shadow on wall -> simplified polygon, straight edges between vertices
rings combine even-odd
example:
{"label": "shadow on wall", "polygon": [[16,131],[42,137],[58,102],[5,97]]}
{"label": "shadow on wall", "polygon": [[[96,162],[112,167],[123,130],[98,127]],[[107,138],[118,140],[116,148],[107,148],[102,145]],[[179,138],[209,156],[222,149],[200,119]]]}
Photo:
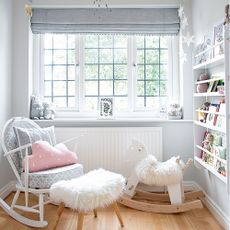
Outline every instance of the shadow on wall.
{"label": "shadow on wall", "polygon": [[6,185],[11,181],[16,179],[14,175],[12,170],[8,161],[4,155],[4,153],[1,147],[0,149],[0,189]]}

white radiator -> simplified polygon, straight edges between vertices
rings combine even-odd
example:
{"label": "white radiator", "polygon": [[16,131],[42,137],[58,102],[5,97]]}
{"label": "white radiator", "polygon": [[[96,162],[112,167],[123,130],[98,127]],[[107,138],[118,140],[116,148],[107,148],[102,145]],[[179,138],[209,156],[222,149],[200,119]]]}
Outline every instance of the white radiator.
{"label": "white radiator", "polygon": [[[98,127],[94,128],[55,128],[57,139],[59,142],[72,137],[84,135],[78,139],[76,152],[79,158],[79,161],[83,164],[85,173],[92,169],[101,168],[107,169],[116,172],[121,173],[125,176],[129,176],[133,167],[133,162],[139,158],[137,154],[141,154],[142,146],[144,146],[147,153],[152,154],[159,160],[162,160],[162,127],[111,127],[105,128]],[[132,145],[133,141],[138,144]],[[134,146],[134,148],[130,148],[130,146]]]}

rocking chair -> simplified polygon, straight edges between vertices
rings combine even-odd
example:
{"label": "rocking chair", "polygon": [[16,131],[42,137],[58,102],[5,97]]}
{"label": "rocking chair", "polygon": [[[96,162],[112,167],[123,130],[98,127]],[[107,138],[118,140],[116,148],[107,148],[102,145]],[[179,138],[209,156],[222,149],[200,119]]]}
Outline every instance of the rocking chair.
{"label": "rocking chair", "polygon": [[[28,155],[31,154],[31,145],[35,140],[30,140],[31,143],[27,143],[21,146],[18,145],[17,137],[14,129],[16,128],[28,130],[44,130],[39,127],[35,122],[29,119],[20,117],[16,117],[9,120],[5,125],[3,129],[2,136],[2,147],[4,152],[17,179],[16,190],[13,200],[10,207],[3,199],[0,198],[0,205],[11,217],[24,224],[32,227],[36,227],[40,228],[45,227],[48,223],[44,219],[44,205],[50,202],[49,197],[49,189],[52,184],[60,180],[67,180],[75,178],[81,176],[83,173],[83,166],[77,163],[75,164],[60,167],[41,171],[37,172],[29,172],[29,166]],[[26,212],[37,213],[39,216],[39,220],[30,219],[18,213],[17,210],[20,210]],[[33,194],[38,196],[38,204],[33,206],[29,206],[29,193]],[[21,192],[23,192],[25,196],[25,204],[21,205],[17,204],[18,197]],[[73,138],[61,143],[67,144],[77,139],[78,138]],[[22,161],[23,157],[25,160],[25,170],[22,169]],[[42,140],[42,137],[39,138]]]}

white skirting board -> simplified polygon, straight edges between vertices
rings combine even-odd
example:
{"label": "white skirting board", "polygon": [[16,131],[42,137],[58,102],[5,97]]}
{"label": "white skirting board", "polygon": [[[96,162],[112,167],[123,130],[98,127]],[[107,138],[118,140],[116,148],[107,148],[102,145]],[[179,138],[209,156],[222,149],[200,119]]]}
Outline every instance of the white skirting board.
{"label": "white skirting board", "polygon": [[16,191],[16,186],[15,188],[16,184],[16,181],[10,181],[9,183],[2,188],[0,190],[0,198],[5,199],[11,192]]}
{"label": "white skirting board", "polygon": [[[202,200],[203,203],[209,210],[216,219],[226,230],[230,230],[230,217],[226,216],[228,215],[222,211],[222,210],[210,196],[203,191],[205,195],[205,196]],[[196,188],[200,190],[204,190],[195,182],[193,182],[194,186],[194,188]]]}
{"label": "white skirting board", "polygon": [[[221,209],[204,191],[205,197],[202,201],[203,203],[210,211],[217,220],[226,230],[230,230],[230,219]],[[3,199],[8,196],[11,192],[15,191],[15,181],[11,181],[1,189],[0,190],[0,197]],[[194,188],[202,190],[202,189],[196,182],[192,181],[184,181],[183,183],[185,188],[185,192],[186,190],[190,190]]]}

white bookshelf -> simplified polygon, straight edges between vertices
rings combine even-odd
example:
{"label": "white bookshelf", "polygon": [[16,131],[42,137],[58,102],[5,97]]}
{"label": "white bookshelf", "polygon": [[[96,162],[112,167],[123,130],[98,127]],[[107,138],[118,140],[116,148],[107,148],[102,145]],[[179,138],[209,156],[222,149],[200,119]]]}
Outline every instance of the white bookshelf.
{"label": "white bookshelf", "polygon": [[[229,150],[229,144],[230,140],[229,135],[229,108],[230,104],[229,95],[229,83],[228,79],[229,71],[229,66],[225,64],[229,62],[229,45],[224,44],[225,49],[225,53],[214,57],[209,59],[204,62],[197,64],[193,66],[194,86],[193,102],[194,112],[194,161],[196,165],[214,175],[223,182],[227,184],[229,183],[228,174],[229,162],[229,158],[228,154]],[[209,84],[214,81],[220,81],[224,82],[224,93],[214,92],[208,92],[198,93],[196,90],[198,84]],[[206,102],[208,102],[212,105],[217,105],[223,102],[225,99],[225,111],[212,111],[201,109],[202,105]],[[220,146],[215,141],[215,146],[212,146],[212,148],[207,148],[204,144],[204,138],[207,133],[212,135],[216,138],[222,138]],[[214,150],[216,147],[222,149],[226,148],[227,159],[222,159]],[[203,73],[209,73],[209,79],[199,81],[199,76]],[[212,115],[216,117],[215,123],[210,122],[207,118]],[[194,59],[198,57],[203,53],[207,52],[205,50],[194,57]],[[223,123],[217,123],[218,118],[223,121]],[[203,120],[199,117],[205,116]],[[213,49],[214,47],[209,48]],[[214,141],[212,144],[214,145]]]}

